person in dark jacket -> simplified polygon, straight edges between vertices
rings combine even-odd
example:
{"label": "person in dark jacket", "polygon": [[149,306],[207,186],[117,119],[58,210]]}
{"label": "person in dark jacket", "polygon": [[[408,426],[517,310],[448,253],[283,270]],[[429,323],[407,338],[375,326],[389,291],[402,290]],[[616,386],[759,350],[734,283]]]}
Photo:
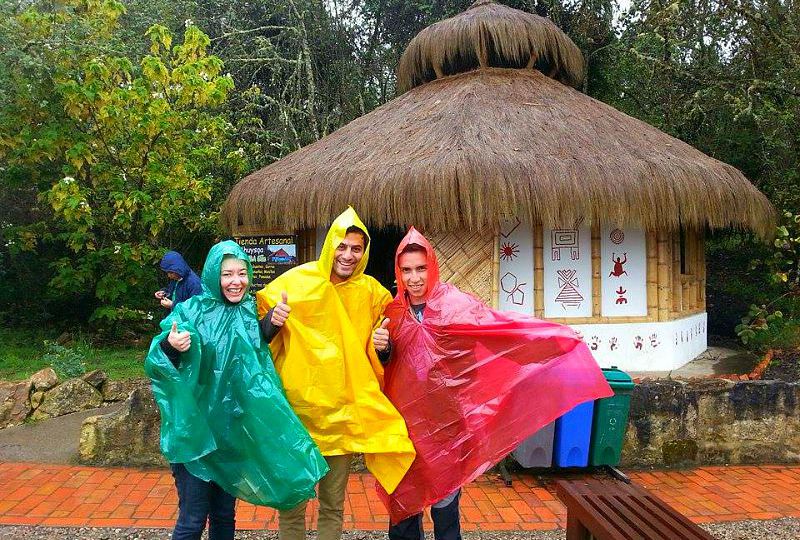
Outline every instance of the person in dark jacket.
{"label": "person in dark jacket", "polygon": [[162,271],[165,271],[170,280],[167,286],[153,294],[159,300],[162,306],[170,310],[177,304],[186,300],[191,297],[202,293],[202,287],[200,279],[185,261],[181,254],[175,251],[168,251],[162,258],[159,265]]}

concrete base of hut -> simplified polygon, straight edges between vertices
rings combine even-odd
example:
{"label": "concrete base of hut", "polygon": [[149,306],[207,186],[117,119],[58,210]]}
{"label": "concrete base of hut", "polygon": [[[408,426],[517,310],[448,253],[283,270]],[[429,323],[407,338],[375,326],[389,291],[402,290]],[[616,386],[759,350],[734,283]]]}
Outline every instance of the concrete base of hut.
{"label": "concrete base of hut", "polygon": [[570,326],[583,332],[585,339],[601,367],[615,366],[626,371],[668,371],[679,368],[707,350],[707,313],[702,313],[671,321],[657,322],[571,325]]}

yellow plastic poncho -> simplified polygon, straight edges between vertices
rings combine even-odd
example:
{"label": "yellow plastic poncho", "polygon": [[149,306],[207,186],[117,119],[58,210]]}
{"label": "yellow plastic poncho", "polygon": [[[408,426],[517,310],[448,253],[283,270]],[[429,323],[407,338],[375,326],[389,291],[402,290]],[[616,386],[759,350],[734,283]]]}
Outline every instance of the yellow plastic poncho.
{"label": "yellow plastic poncho", "polygon": [[364,274],[369,254],[369,245],[351,277],[335,286],[330,280],[335,250],[345,237],[347,228],[354,225],[366,232],[366,228],[351,207],[335,220],[327,234],[319,260],[306,263],[281,275],[256,294],[260,319],[280,301],[285,291],[291,311],[289,318],[270,344],[276,368],[283,382],[288,401],[311,435],[323,455],[364,454],[367,467],[387,492],[393,492],[416,456],[403,418],[381,391],[383,371],[372,344],[372,332],[380,322],[383,309],[391,300],[390,293],[373,278]]}

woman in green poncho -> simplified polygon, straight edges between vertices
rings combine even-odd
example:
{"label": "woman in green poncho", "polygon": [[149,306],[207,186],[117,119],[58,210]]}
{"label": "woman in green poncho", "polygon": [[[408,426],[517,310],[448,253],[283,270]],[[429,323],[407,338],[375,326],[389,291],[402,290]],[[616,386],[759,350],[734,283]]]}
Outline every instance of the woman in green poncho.
{"label": "woman in green poncho", "polygon": [[202,273],[203,293],[180,304],[161,323],[162,332],[153,339],[145,365],[161,415],[161,449],[171,465],[179,497],[179,514],[172,540],[199,539],[207,519],[210,524],[210,540],[229,540],[233,538],[235,497],[260,505],[286,510],[314,496],[314,485],[329,470],[318,449],[286,400],[280,381],[275,372],[268,344],[262,339],[253,298],[248,293],[253,271],[248,255],[234,241],[223,241],[210,248]]}

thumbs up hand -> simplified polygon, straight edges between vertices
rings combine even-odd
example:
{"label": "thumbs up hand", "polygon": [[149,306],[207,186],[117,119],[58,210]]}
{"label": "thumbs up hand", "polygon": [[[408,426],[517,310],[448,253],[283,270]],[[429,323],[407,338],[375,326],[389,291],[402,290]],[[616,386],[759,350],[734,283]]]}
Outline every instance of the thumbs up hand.
{"label": "thumbs up hand", "polygon": [[191,336],[189,332],[182,332],[178,330],[177,322],[173,321],[171,330],[167,338],[169,344],[174,348],[180,352],[186,352],[191,347]]}
{"label": "thumbs up hand", "polygon": [[286,291],[281,292],[282,301],[275,305],[272,311],[272,316],[270,321],[273,326],[282,327],[289,316],[291,308],[288,304],[288,296]]}
{"label": "thumbs up hand", "polygon": [[376,351],[381,352],[385,351],[388,349],[390,341],[388,327],[390,320],[386,317],[382,322],[379,328],[375,329],[373,333],[373,344]]}

